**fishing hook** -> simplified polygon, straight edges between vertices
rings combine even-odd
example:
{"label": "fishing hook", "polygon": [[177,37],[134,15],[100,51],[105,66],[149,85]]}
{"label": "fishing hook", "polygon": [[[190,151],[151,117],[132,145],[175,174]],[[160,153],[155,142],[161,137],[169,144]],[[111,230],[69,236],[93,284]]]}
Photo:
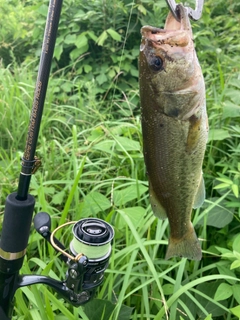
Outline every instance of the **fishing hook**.
{"label": "fishing hook", "polygon": [[[204,1],[205,0],[196,0],[196,4],[195,9],[193,9],[190,7],[185,7],[188,12],[188,15],[191,19],[196,21],[199,20],[202,14],[203,7]],[[180,21],[178,13],[177,5],[175,1],[176,0],[166,0],[168,6],[176,20]]]}

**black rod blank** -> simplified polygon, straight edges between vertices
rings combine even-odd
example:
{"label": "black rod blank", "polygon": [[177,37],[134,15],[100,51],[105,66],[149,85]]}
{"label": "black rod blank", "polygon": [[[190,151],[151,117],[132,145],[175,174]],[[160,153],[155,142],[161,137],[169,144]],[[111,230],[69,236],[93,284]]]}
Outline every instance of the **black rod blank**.
{"label": "black rod blank", "polygon": [[17,200],[26,200],[27,198],[33,167],[35,163],[35,154],[38,137],[42,115],[48,82],[51,65],[57,34],[58,27],[62,4],[62,0],[50,0],[47,20],[45,30],[40,61],[34,95],[32,108],[24,154],[22,160],[22,167],[19,180],[17,195]]}

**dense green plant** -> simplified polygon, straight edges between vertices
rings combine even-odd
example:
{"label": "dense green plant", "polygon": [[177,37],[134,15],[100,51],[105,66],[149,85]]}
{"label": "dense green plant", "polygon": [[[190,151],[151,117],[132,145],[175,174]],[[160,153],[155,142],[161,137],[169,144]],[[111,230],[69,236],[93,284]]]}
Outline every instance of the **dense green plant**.
{"label": "dense green plant", "polygon": [[[239,23],[240,5],[234,1],[205,1],[203,16],[200,21],[192,23],[196,48],[205,78],[210,131],[207,149],[203,167],[207,196],[203,207],[194,213],[193,222],[203,246],[203,259],[199,262],[176,259],[164,261],[168,232],[168,222],[155,219],[149,205],[147,182],[142,154],[140,116],[137,79],[137,58],[140,39],[139,28],[144,24],[162,26],[167,12],[165,1],[139,1],[130,4],[126,1],[77,1],[64,2],[52,73],[50,79],[39,139],[37,154],[43,161],[43,167],[32,177],[31,192],[36,198],[36,212],[40,210],[46,211],[52,216],[53,228],[68,220],[75,220],[89,216],[99,217],[113,224],[116,234],[110,266],[106,273],[105,280],[97,295],[97,299],[81,308],[74,308],[56,297],[53,291],[41,285],[24,288],[16,293],[15,319],[113,319],[168,319],[172,320],[181,319],[238,319],[240,315],[240,242],[239,231],[240,209],[239,199],[240,175],[240,127],[239,86],[240,68]],[[39,55],[46,15],[47,3],[29,3],[21,1],[18,6],[28,6],[33,13],[35,27],[32,31],[31,50],[23,50],[21,60],[26,60],[18,66],[17,59],[8,67],[0,65],[0,113],[3,120],[0,129],[0,196],[2,213],[7,194],[16,190],[22,152],[24,147],[36,75],[37,55]],[[27,256],[22,272],[49,275],[55,278],[64,278],[66,267],[56,259],[54,251],[33,231],[30,237]],[[71,240],[71,233],[70,229],[61,235],[67,245]],[[31,27],[31,19],[26,15],[27,24]],[[4,6],[11,9],[11,3]]]}
{"label": "dense green plant", "polygon": [[34,15],[33,17],[34,11],[31,4],[31,1],[25,0],[20,1],[12,0],[5,1],[1,1],[0,6],[0,31],[1,29],[0,38],[0,57],[6,67],[10,64],[14,62],[21,63],[28,56],[29,52],[32,48],[33,27]]}
{"label": "dense green plant", "polygon": [[[64,3],[59,30],[59,35],[56,46],[55,57],[57,66],[61,68],[66,67],[71,71],[71,76],[90,81],[94,78],[96,82],[97,92],[106,94],[109,89],[109,83],[117,83],[123,91],[128,90],[132,87],[136,88],[136,78],[138,77],[137,64],[137,59],[139,47],[139,32],[144,15],[148,15],[148,8],[153,7],[153,2],[145,3],[128,4],[128,1],[111,0],[97,1],[94,0],[86,2],[78,0]],[[39,7],[39,15],[46,17],[47,5],[47,1]],[[154,5],[158,9],[154,16],[163,21],[164,14],[162,11],[159,18],[159,15],[161,6]],[[43,22],[41,18],[39,24],[43,29]],[[40,29],[38,30],[37,39],[39,38]]]}

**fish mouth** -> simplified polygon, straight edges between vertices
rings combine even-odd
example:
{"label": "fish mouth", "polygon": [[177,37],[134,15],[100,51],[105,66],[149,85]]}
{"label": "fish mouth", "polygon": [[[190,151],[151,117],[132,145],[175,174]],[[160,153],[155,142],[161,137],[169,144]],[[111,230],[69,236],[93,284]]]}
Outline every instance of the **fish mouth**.
{"label": "fish mouth", "polygon": [[179,21],[177,21],[171,12],[169,14],[166,20],[164,28],[166,30],[184,30],[188,31],[191,30],[190,19],[189,21],[188,13],[187,9],[181,4],[180,3],[177,7],[178,14],[179,18]]}
{"label": "fish mouth", "polygon": [[149,41],[156,46],[167,44],[171,46],[177,46],[184,47],[188,45],[189,41],[192,37],[192,31],[187,11],[183,5],[179,3],[178,9],[180,20],[178,22],[170,11],[168,15],[165,24],[164,29],[159,28],[150,26],[144,26],[141,28],[142,40],[142,45]]}

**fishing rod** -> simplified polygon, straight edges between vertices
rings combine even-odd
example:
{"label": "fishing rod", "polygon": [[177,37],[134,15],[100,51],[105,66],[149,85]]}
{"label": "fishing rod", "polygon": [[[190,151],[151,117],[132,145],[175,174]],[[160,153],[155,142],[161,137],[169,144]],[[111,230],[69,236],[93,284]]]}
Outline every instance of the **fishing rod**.
{"label": "fishing rod", "polygon": [[[0,245],[0,320],[10,320],[13,313],[15,292],[19,288],[33,284],[42,283],[51,287],[67,301],[76,306],[87,303],[94,295],[96,289],[103,281],[104,272],[107,267],[111,252],[111,244],[114,234],[112,226],[102,220],[94,218],[88,218],[77,221],[70,222],[59,227],[51,233],[51,219],[47,212],[40,212],[34,216],[34,226],[37,232],[51,244],[56,251],[60,253],[59,258],[66,263],[68,267],[65,280],[58,281],[49,277],[38,275],[19,275],[27,249],[35,203],[35,199],[29,192],[31,177],[36,171],[41,161],[35,157],[36,148],[46,94],[51,65],[56,39],[62,4],[62,0],[50,0],[49,5],[37,78],[25,149],[22,159],[21,169],[17,191],[8,195],[6,200]],[[62,243],[56,239],[55,234],[59,229],[73,223],[72,233],[73,237],[70,246],[69,252]]]}

